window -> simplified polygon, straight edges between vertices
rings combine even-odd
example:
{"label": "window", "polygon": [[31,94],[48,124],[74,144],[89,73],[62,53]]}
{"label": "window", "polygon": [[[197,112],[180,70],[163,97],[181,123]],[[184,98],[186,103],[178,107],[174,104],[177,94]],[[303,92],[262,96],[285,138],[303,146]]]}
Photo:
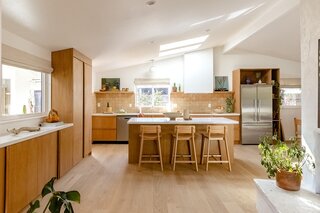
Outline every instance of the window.
{"label": "window", "polygon": [[6,65],[2,65],[1,96],[2,101],[0,107],[2,116],[43,113],[46,112],[45,99],[46,87],[46,82],[49,74],[47,74],[37,71]]}
{"label": "window", "polygon": [[167,107],[170,102],[170,98],[169,85],[139,85],[141,86],[136,86],[136,106],[139,107]]}
{"label": "window", "polygon": [[290,106],[288,107],[295,106],[301,106],[301,88],[293,87],[284,87],[282,88],[281,88],[282,106]]}

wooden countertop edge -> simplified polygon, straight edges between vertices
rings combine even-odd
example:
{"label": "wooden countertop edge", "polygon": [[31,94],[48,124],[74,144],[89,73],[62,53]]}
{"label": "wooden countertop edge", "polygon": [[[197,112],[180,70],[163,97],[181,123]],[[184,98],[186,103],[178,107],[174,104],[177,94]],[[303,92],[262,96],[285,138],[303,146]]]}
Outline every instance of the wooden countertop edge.
{"label": "wooden countertop edge", "polygon": [[12,145],[28,140],[38,137],[48,134],[64,129],[69,128],[73,126],[73,123],[67,123],[62,125],[54,127],[41,127],[40,131],[34,132],[21,132],[20,134],[16,135],[11,135],[13,134],[2,136],[0,138],[0,148],[3,148]]}

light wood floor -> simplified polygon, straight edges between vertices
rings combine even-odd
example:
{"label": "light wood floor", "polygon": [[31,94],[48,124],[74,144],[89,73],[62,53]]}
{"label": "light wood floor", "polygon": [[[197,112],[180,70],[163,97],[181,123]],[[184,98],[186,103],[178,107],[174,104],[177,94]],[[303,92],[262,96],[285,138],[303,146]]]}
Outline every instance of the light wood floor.
{"label": "light wood floor", "polygon": [[82,161],[66,175],[61,179],[57,181],[56,188],[67,191],[73,189],[78,190],[81,194],[81,204],[74,204],[75,212],[90,213],[88,212],[101,213],[181,213],[228,212],[256,212],[255,206],[256,198],[255,186],[253,182],[253,178],[267,178],[266,174],[264,170],[260,165],[260,157],[258,153],[257,146],[252,146],[235,145],[235,161],[232,166],[232,172],[228,172],[226,168],[219,164],[217,165],[211,164],[207,173],[203,164],[200,168],[198,173],[194,171],[194,165],[185,164],[177,164],[176,172],[172,172],[170,164],[165,166],[165,171],[161,172],[160,165],[144,164],[141,169],[136,165],[129,165],[127,162],[127,145],[98,144],[93,146],[92,156],[88,157]]}

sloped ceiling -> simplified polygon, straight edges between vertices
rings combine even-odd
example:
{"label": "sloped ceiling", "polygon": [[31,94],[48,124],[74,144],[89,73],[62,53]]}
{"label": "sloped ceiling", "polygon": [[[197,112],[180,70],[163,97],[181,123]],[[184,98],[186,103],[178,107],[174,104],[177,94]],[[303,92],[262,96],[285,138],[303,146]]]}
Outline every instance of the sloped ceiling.
{"label": "sloped ceiling", "polygon": [[[206,42],[202,44],[201,49],[224,45],[228,38],[255,19],[277,0],[239,0],[235,1],[215,0],[157,0],[153,6],[146,5],[146,0],[107,0],[103,1],[65,0],[44,1],[40,0],[2,0],[2,27],[9,31],[51,51],[72,47],[77,49],[93,59],[94,70],[99,71],[109,70],[148,62],[152,59],[159,60],[159,45],[203,35],[210,35]],[[283,25],[290,26],[296,19],[295,14],[290,14],[282,19],[251,37],[236,47],[251,51],[277,55],[284,57],[297,58],[294,52],[297,47],[291,43],[297,42],[297,35],[289,36],[284,34],[296,31],[295,26],[284,29]]]}

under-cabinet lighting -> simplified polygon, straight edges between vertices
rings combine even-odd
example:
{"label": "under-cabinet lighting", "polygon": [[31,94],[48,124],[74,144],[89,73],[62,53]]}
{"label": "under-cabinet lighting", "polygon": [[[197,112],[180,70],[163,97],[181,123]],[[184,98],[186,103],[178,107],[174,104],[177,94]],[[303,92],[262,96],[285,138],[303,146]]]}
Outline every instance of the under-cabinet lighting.
{"label": "under-cabinet lighting", "polygon": [[200,44],[196,44],[198,45],[195,45],[179,48],[166,51],[160,52],[159,55],[160,57],[164,56],[171,55],[184,52],[191,51],[197,49],[202,45]]}
{"label": "under-cabinet lighting", "polygon": [[210,35],[204,35],[206,36],[202,36],[190,39],[180,41],[166,44],[162,45],[160,45],[160,51],[164,51],[178,48],[192,45],[201,43],[205,41],[209,36]]}

